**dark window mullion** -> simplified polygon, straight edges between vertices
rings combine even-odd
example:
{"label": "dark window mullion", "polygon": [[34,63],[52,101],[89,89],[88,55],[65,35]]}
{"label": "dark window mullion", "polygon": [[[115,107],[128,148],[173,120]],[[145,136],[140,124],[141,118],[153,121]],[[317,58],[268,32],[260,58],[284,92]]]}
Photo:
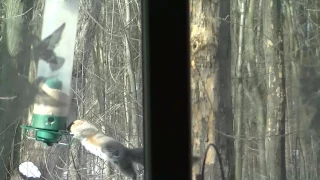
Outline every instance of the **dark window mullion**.
{"label": "dark window mullion", "polygon": [[146,153],[145,170],[146,180],[167,179],[177,179],[186,180],[191,179],[191,166],[190,162],[191,152],[191,146],[190,133],[191,129],[190,120],[190,73],[189,60],[189,2],[180,0],[143,0],[142,3],[143,47],[143,62],[144,70],[143,74],[144,84],[144,134]]}

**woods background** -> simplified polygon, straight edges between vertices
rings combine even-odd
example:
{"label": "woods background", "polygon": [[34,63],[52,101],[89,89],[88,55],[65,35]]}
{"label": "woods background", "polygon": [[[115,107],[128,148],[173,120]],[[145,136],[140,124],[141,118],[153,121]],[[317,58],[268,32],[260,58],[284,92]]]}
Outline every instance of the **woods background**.
{"label": "woods background", "polygon": [[[320,163],[319,146],[320,108],[320,72],[319,56],[320,38],[320,1],[313,0],[190,0],[191,53],[192,131],[193,152],[202,155],[208,143],[217,144],[222,155],[224,168],[229,180],[318,180]],[[92,121],[107,134],[132,147],[143,146],[141,30],[141,2],[137,0],[80,0],[80,7],[72,84],[73,94],[70,120],[82,118]],[[30,84],[36,75],[34,62],[30,60],[30,34],[40,34],[44,1],[39,0],[2,0],[0,6],[0,179],[15,179],[18,162],[31,161],[38,165],[45,179],[89,179],[125,179],[112,167],[89,153],[75,142],[70,149],[62,146],[43,148],[40,143],[22,139],[20,125],[30,123],[30,95],[32,91]],[[209,151],[206,170],[206,179],[220,179],[215,151]],[[199,173],[200,163],[193,167],[193,174]]]}

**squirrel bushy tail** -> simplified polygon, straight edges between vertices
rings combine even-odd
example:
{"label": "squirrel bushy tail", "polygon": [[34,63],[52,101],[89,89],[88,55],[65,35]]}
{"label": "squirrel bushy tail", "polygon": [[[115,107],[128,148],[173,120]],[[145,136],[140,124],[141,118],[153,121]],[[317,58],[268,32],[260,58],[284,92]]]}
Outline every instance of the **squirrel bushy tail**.
{"label": "squirrel bushy tail", "polygon": [[142,148],[135,148],[129,149],[128,147],[128,157],[135,163],[142,165],[144,165],[144,149]]}

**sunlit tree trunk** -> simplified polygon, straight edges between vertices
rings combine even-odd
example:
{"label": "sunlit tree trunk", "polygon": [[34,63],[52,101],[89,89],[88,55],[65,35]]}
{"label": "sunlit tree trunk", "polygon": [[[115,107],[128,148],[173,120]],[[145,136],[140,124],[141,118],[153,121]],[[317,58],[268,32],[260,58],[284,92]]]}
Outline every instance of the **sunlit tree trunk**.
{"label": "sunlit tree trunk", "polygon": [[[208,143],[213,143],[217,144],[222,155],[224,168],[228,179],[234,179],[234,158],[233,139],[231,138],[233,134],[233,123],[231,89],[231,70],[230,47],[230,24],[226,22],[230,16],[230,1],[224,1],[192,0],[190,5],[191,15],[191,69],[192,114],[193,148],[194,153],[203,153]],[[206,163],[209,170],[205,176],[217,177],[221,175],[219,169],[219,165],[216,160],[214,149],[210,149]],[[193,171],[193,175],[199,172],[199,166],[194,166]],[[216,130],[230,136],[227,137],[215,132]],[[210,170],[213,164],[215,168],[214,173]],[[221,21],[222,18],[226,18],[226,21]]]}
{"label": "sunlit tree trunk", "polygon": [[[216,1],[200,0],[192,0],[190,5],[191,15],[190,19],[191,23],[191,83],[192,105],[192,112],[193,152],[198,154],[203,155],[206,145],[210,143],[215,143],[215,121],[217,109],[217,104],[216,95],[218,85],[217,82],[218,75],[216,71],[217,65],[215,55],[217,51],[217,41],[216,37],[217,27],[214,16],[218,14],[218,9],[215,5]],[[206,164],[211,166],[216,162],[213,162],[215,155],[214,149],[210,149],[208,155]],[[193,167],[193,177],[195,180],[195,176],[200,170],[200,162],[198,165]],[[212,176],[214,172],[210,171],[206,176]]]}

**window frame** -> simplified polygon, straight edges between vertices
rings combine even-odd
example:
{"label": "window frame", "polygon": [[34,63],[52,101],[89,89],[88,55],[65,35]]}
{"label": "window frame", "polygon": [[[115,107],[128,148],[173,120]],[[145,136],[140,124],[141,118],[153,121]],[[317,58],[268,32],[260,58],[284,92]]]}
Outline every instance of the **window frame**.
{"label": "window frame", "polygon": [[179,179],[183,180],[191,179],[191,126],[190,79],[190,59],[189,55],[190,43],[189,1],[175,0],[163,0],[159,1],[149,0],[142,0],[142,50],[143,72],[143,105],[144,127],[145,166],[144,168],[146,180],[165,179]]}

